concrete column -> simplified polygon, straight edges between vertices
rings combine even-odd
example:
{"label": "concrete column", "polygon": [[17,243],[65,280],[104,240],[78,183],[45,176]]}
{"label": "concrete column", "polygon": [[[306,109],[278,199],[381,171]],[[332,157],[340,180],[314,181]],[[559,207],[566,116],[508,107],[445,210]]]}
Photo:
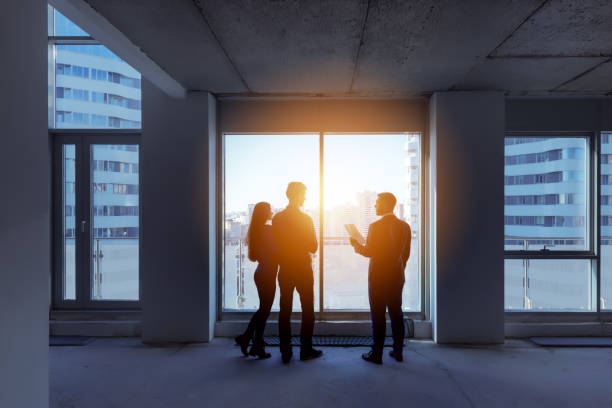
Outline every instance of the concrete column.
{"label": "concrete column", "polygon": [[434,340],[440,343],[502,343],[504,339],[504,305],[503,210],[504,94],[494,92],[449,92],[434,94],[430,101],[431,172],[431,209],[432,243],[431,258],[432,314]]}
{"label": "concrete column", "polygon": [[216,136],[215,121],[215,100],[210,94],[203,92],[189,92],[184,99],[171,98],[143,79],[142,187],[141,292],[143,315],[143,342],[209,341],[213,335],[216,299],[214,248],[215,244],[214,169],[214,141]]}
{"label": "concrete column", "polygon": [[0,68],[0,87],[2,94],[0,101],[0,123],[2,127],[0,138],[0,257],[0,407],[47,407],[49,398],[48,365],[48,318],[50,297],[51,245],[50,219],[51,199],[51,153],[47,125],[47,1],[35,0],[25,2],[18,0],[7,0],[2,2],[0,17],[0,46],[4,63]]}

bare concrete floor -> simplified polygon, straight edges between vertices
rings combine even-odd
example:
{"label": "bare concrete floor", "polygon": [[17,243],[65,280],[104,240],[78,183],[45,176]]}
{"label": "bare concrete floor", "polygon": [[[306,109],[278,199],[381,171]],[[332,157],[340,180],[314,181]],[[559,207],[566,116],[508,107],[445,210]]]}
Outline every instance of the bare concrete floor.
{"label": "bare concrete floor", "polygon": [[144,345],[137,339],[97,339],[85,347],[50,347],[51,407],[274,407],[384,407],[393,405],[409,407],[612,407],[612,348],[541,348],[524,341],[508,341],[505,346],[485,347],[453,347],[439,346],[427,341],[412,341],[407,343],[404,363],[397,363],[386,355],[382,367],[361,361],[360,355],[367,348],[323,348],[325,355],[319,360],[301,362],[295,358],[286,366],[281,363],[278,348],[269,347],[273,355],[271,359],[259,361],[242,357],[230,339],[219,338],[208,344],[196,344],[155,347]]}

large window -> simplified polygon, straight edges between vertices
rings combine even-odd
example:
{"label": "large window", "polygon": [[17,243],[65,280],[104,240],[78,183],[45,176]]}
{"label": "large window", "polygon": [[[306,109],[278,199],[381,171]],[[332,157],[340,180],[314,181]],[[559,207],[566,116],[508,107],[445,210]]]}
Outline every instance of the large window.
{"label": "large window", "polygon": [[141,75],[107,48],[99,43],[58,11],[50,6],[48,10],[49,31],[49,128],[69,128],[136,129],[141,128]]}
{"label": "large window", "polygon": [[49,6],[49,123],[54,139],[54,205],[55,263],[53,304],[55,308],[95,309],[136,308],[139,300],[140,178],[140,157],[139,136],[134,129],[141,128],[141,83],[140,74],[55,9]]}
{"label": "large window", "polygon": [[[274,211],[282,210],[286,205],[285,189],[289,181],[303,181],[308,189],[304,209],[313,219],[320,247],[312,259],[315,276],[315,309],[321,312],[346,310],[357,311],[369,310],[367,291],[368,260],[354,253],[343,224],[355,224],[365,237],[369,224],[377,219],[374,207],[377,193],[390,190],[397,198],[396,215],[410,224],[413,232],[411,255],[407,266],[403,305],[406,311],[420,312],[422,308],[421,231],[421,144],[420,133],[383,134],[226,134],[223,139],[224,179],[224,238],[222,298],[223,311],[254,310],[259,303],[253,279],[256,264],[249,261],[244,240],[254,204],[260,201],[270,202]],[[298,310],[299,304],[296,296],[294,310]],[[278,295],[273,306],[278,309]]]}
{"label": "large window", "polygon": [[591,159],[593,141],[591,135],[527,134],[510,134],[505,138],[504,215],[506,260],[505,265],[505,306],[506,310],[545,311],[593,311],[596,277],[597,259],[593,233],[594,217],[592,208],[593,194],[591,183],[594,166]]}

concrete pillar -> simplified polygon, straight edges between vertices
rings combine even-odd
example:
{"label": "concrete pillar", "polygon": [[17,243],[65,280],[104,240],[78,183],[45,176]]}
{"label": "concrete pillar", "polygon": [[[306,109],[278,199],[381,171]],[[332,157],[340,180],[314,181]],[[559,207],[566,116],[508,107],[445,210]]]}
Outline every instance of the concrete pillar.
{"label": "concrete pillar", "polygon": [[47,125],[47,2],[40,0],[27,1],[7,0],[2,2],[0,17],[0,46],[4,63],[0,68],[0,87],[2,94],[0,101],[0,122],[2,129],[0,140],[0,270],[0,407],[47,407],[49,398],[48,365],[48,318],[50,297],[51,245],[50,219],[51,199],[51,153]]}
{"label": "concrete pillar", "polygon": [[430,102],[431,170],[431,225],[432,229],[431,256],[431,305],[434,340],[439,343],[502,343],[504,339],[504,279],[503,214],[504,94],[494,92],[449,92],[433,94]]}
{"label": "concrete pillar", "polygon": [[215,117],[215,98],[204,92],[188,92],[185,99],[171,98],[143,79],[142,185],[141,292],[143,315],[143,342],[208,341],[213,337],[216,299],[215,267],[215,209],[213,200],[215,183],[214,142],[216,136]]}

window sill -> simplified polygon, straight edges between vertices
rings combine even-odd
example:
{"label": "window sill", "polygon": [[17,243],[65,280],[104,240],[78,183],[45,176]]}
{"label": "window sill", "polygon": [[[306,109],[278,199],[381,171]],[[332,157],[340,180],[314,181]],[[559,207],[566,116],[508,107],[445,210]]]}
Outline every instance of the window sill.
{"label": "window sill", "polygon": [[[319,336],[372,336],[371,321],[369,320],[331,321],[316,321],[314,329],[314,335]],[[215,337],[234,337],[242,333],[248,324],[249,315],[242,320],[227,320],[215,322]],[[431,321],[414,320],[415,338],[422,339],[432,339],[432,328]],[[278,330],[277,321],[274,319],[269,319],[266,325],[264,335],[278,335]],[[298,320],[292,320],[291,324],[293,333],[299,333],[301,322]],[[391,335],[391,328],[389,322],[387,322],[387,335]]]}

